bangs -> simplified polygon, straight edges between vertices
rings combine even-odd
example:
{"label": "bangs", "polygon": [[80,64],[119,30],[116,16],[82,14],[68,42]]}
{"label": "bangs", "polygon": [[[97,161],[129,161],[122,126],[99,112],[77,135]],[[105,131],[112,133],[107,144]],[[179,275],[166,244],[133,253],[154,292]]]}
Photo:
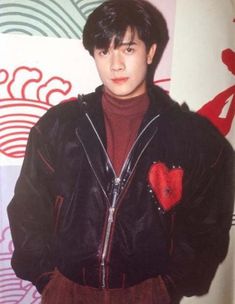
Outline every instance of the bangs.
{"label": "bangs", "polygon": [[119,23],[118,27],[114,28],[107,27],[101,32],[95,34],[93,39],[93,43],[95,48],[100,49],[108,50],[113,40],[114,44],[114,48],[116,48],[120,46],[123,42],[123,40],[127,30],[130,28],[131,32],[131,40],[126,42],[133,42],[137,31],[135,27],[130,25],[126,25],[122,27],[121,28]]}

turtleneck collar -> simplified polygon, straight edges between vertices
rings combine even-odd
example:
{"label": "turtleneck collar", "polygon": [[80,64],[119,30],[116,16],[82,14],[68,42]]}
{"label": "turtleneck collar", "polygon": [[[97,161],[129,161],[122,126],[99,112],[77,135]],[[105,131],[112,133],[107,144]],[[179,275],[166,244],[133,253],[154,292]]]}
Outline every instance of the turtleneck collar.
{"label": "turtleneck collar", "polygon": [[148,108],[149,104],[149,98],[147,92],[141,95],[134,97],[126,99],[121,99],[114,97],[110,95],[106,92],[104,90],[103,95],[102,102],[103,108],[106,113],[110,113],[118,115],[126,116],[142,114],[145,113]]}

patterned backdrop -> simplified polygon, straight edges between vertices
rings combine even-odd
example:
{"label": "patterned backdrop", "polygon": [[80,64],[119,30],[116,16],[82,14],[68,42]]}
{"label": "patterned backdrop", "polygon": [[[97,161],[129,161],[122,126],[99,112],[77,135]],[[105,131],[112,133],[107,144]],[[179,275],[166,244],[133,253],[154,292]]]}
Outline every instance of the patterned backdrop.
{"label": "patterned backdrop", "polygon": [[[92,91],[100,82],[92,59],[83,48],[81,42],[82,30],[87,17],[93,9],[103,1],[90,0],[0,0],[0,142],[0,296],[0,304],[40,304],[40,298],[34,287],[28,282],[16,278],[10,266],[10,260],[13,248],[6,211],[6,207],[14,193],[14,186],[20,170],[30,129],[35,123],[50,107],[78,94]],[[192,109],[209,118],[235,147],[233,118],[235,113],[235,0],[152,0],[163,12],[168,22],[170,36],[170,40],[162,61],[156,72],[155,82],[168,91],[171,96],[181,103],[186,102]],[[193,297],[182,301],[183,304],[235,304],[234,281],[234,225],[231,231],[231,243],[228,256],[219,269],[209,294],[200,298]]]}

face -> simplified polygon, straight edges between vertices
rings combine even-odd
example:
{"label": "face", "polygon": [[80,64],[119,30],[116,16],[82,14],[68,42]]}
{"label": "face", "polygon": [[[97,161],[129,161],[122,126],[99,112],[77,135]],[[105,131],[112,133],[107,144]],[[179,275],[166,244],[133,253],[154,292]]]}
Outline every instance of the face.
{"label": "face", "polygon": [[135,97],[145,93],[146,91],[146,77],[148,64],[151,64],[156,50],[156,44],[153,44],[147,53],[146,47],[143,41],[139,39],[137,32],[135,32],[134,39],[130,29],[128,28],[124,36],[122,44],[116,48],[114,48],[114,37],[111,43],[108,50],[94,48],[94,57],[99,75],[104,85],[105,91],[112,96],[121,99],[125,99]]}

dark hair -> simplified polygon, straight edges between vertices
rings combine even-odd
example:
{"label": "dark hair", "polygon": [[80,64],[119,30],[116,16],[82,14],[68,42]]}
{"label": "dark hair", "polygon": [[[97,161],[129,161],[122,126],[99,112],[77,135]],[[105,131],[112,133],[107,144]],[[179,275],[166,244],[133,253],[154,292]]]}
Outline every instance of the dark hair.
{"label": "dark hair", "polygon": [[157,51],[149,68],[147,78],[147,82],[152,82],[155,70],[161,58],[169,38],[168,35],[168,31],[166,22],[160,11],[150,3],[144,0],[108,0],[96,8],[89,16],[84,28],[83,35],[83,45],[93,57],[94,48],[108,49],[112,39],[114,36],[114,47],[118,47],[121,43],[128,27],[130,27],[133,34],[133,40],[135,31],[137,31],[139,38],[144,42],[148,51],[153,43],[157,43]]}

